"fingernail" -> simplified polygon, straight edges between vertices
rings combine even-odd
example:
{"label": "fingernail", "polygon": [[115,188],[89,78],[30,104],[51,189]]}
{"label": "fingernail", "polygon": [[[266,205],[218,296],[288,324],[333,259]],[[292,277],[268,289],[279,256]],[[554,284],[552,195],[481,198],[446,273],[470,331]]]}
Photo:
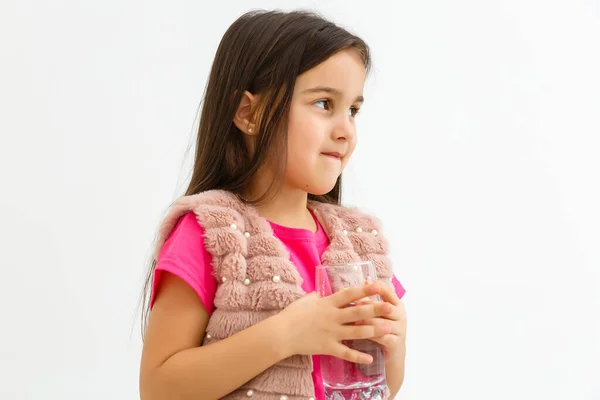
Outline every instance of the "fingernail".
{"label": "fingernail", "polygon": [[369,355],[363,354],[361,357],[361,362],[367,364],[371,364],[373,361],[373,357]]}

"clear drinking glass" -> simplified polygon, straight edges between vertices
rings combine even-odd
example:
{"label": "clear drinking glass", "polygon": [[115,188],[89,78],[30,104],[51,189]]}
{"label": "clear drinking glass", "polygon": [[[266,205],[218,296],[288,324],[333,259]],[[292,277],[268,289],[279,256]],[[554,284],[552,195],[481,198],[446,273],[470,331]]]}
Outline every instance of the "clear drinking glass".
{"label": "clear drinking glass", "polygon": [[[380,345],[370,340],[366,339],[342,341],[347,346],[372,356],[374,361],[369,365],[350,362],[331,356],[321,355],[321,367],[326,396],[326,400],[364,400],[368,399],[379,400],[384,399],[386,391],[385,366],[383,350]],[[358,262],[336,265],[326,265],[318,266],[316,272],[316,283],[319,294],[324,298],[345,288],[363,286],[367,281],[377,281],[377,275],[373,262],[369,261]],[[369,297],[373,301],[381,301],[379,294]],[[352,302],[349,306],[355,306]]]}

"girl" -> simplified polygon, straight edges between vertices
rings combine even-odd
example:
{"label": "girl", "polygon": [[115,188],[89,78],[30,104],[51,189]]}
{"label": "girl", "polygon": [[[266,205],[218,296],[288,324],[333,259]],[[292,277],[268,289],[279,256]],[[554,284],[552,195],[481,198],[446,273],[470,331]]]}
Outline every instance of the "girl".
{"label": "girl", "polygon": [[[311,12],[249,12],[234,22],[224,35],[216,54],[203,101],[193,175],[185,196],[175,203],[161,226],[145,291],[152,290],[145,308],[147,319],[140,375],[140,391],[142,400],[183,399],[325,399],[318,355],[330,355],[361,364],[370,364],[372,357],[341,344],[343,340],[370,339],[384,346],[388,394],[392,399],[403,383],[406,321],[401,298],[405,291],[393,275],[377,219],[341,205],[341,174],[356,146],[355,119],[363,101],[363,90],[370,63],[369,49],[363,40]],[[381,281],[321,298],[315,294],[315,265],[373,259]],[[379,292],[384,301],[351,307],[346,305]]]}

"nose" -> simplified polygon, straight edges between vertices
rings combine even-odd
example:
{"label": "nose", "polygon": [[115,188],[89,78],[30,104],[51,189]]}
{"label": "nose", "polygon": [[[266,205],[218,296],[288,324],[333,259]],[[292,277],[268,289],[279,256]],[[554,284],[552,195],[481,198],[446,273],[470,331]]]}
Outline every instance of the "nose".
{"label": "nose", "polygon": [[334,141],[347,141],[352,140],[356,133],[356,128],[354,122],[352,118],[348,116],[342,116],[337,119],[332,133]]}

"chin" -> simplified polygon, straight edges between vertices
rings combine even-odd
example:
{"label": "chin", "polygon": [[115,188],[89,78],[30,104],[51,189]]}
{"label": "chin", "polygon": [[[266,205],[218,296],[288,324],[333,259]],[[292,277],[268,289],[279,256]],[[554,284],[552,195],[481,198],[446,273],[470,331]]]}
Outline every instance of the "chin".
{"label": "chin", "polygon": [[324,195],[328,193],[334,188],[337,181],[337,179],[332,182],[326,182],[328,183],[323,182],[319,184],[314,184],[309,186],[306,190],[309,193],[313,195],[318,196]]}

